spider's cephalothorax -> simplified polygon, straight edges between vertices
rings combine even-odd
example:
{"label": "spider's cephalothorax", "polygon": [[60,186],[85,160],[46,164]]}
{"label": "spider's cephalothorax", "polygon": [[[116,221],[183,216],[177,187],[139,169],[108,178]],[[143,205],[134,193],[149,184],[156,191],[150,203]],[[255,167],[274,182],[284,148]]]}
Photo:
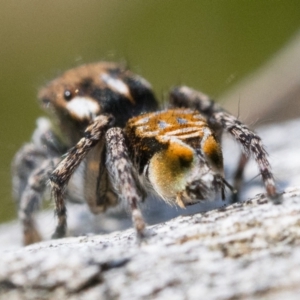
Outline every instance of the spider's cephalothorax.
{"label": "spider's cephalothorax", "polygon": [[68,142],[73,146],[82,136],[87,126],[93,122],[96,116],[103,115],[109,115],[114,116],[114,126],[124,127],[128,119],[141,113],[156,110],[158,106],[149,83],[141,77],[132,73],[123,66],[115,63],[103,63],[87,64],[65,72],[62,76],[51,82],[39,92],[39,98],[43,107],[53,112],[58,121],[63,136],[64,142]]}
{"label": "spider's cephalothorax", "polygon": [[[169,203],[175,203],[182,207],[212,198],[217,193],[221,193],[224,200],[224,185],[234,189],[239,189],[243,172],[249,154],[253,154],[258,166],[269,197],[278,200],[278,196],[267,155],[260,138],[243,124],[203,94],[186,87],[173,88],[170,93],[170,109],[157,111],[157,102],[152,92],[150,84],[144,79],[132,73],[119,64],[102,62],[82,66],[68,71],[41,90],[39,98],[44,108],[51,111],[56,117],[56,122],[51,122],[45,118],[40,118],[31,142],[22,147],[15,157],[13,164],[13,192],[18,204],[19,217],[23,225],[24,243],[29,244],[39,241],[40,237],[33,218],[33,213],[37,209],[50,182],[58,219],[54,237],[63,237],[66,233],[66,215],[65,198],[71,201],[79,202],[86,201],[93,213],[99,213],[118,203],[119,198],[125,200],[131,208],[133,222],[139,237],[144,235],[145,224],[138,206],[148,192],[156,193]],[[241,144],[244,151],[238,165],[233,188],[224,179],[223,166],[223,158],[220,143],[222,131],[227,131]]]}
{"label": "spider's cephalothorax", "polygon": [[[141,188],[136,187],[129,161],[123,163],[123,159],[127,157],[125,152],[116,153],[116,149],[111,150],[115,160],[115,165],[122,172],[122,168],[129,168],[122,184],[130,183],[131,187],[124,192],[115,188],[105,164],[107,153],[105,142],[105,133],[111,128],[117,128],[124,127],[128,119],[145,112],[156,110],[158,106],[150,85],[145,79],[131,72],[121,65],[115,63],[101,62],[81,66],[65,72],[62,76],[54,80],[41,90],[39,94],[39,99],[43,107],[55,116],[55,122],[51,122],[45,118],[40,118],[31,142],[22,147],[15,157],[13,164],[13,193],[18,205],[18,213],[23,225],[24,237],[24,243],[28,244],[41,240],[33,218],[33,213],[39,206],[50,178],[51,185],[56,207],[56,212],[59,221],[54,236],[59,237],[65,235],[66,227],[66,212],[64,197],[76,202],[86,201],[89,205],[92,212],[97,213],[104,211],[107,207],[117,204],[120,192],[130,203],[135,216],[140,214],[134,212],[137,207],[137,202],[142,196]],[[66,158],[61,161],[61,157],[67,152]],[[126,195],[133,189],[132,196]],[[76,176],[70,177],[78,169]]]}

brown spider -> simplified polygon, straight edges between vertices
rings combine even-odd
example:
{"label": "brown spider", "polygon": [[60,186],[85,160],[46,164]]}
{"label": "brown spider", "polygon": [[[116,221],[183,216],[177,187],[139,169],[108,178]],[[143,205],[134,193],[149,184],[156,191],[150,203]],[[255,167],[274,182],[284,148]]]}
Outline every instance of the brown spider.
{"label": "brown spider", "polygon": [[[51,122],[45,118],[40,118],[31,142],[22,147],[15,157],[13,164],[13,191],[18,204],[18,213],[23,225],[24,244],[31,244],[41,239],[33,218],[33,214],[41,202],[49,180],[58,218],[58,222],[53,238],[59,238],[65,236],[67,228],[65,198],[74,202],[86,201],[93,213],[97,214],[118,203],[118,199],[124,199],[131,208],[133,222],[139,238],[144,236],[145,224],[138,206],[147,193],[155,193],[169,203],[175,203],[182,207],[211,199],[220,192],[223,199],[225,186],[237,191],[240,186],[244,167],[249,154],[253,154],[258,166],[269,197],[276,200],[278,196],[267,155],[260,138],[252,131],[205,95],[184,86],[171,89],[170,95],[170,108],[165,110],[158,110],[158,105],[148,81],[132,73],[121,65],[114,63],[101,62],[81,66],[66,72],[60,77],[51,82],[39,92],[39,98],[43,107],[54,114],[56,122]],[[242,145],[243,151],[236,174],[233,188],[224,179],[222,150],[220,143],[221,135],[224,130],[228,132]]]}

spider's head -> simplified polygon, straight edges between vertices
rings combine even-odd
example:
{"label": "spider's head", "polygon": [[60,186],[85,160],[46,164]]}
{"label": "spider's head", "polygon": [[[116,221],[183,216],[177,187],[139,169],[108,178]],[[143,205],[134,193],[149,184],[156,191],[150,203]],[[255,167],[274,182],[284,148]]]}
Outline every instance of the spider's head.
{"label": "spider's head", "polygon": [[68,135],[77,135],[71,140],[77,140],[88,124],[92,122],[97,115],[104,114],[108,114],[114,116],[116,125],[123,127],[129,118],[146,111],[154,111],[157,107],[157,102],[152,92],[150,84],[144,79],[130,72],[122,65],[116,63],[102,62],[97,63],[88,64],[77,67],[66,72],[56,79],[51,82],[39,92],[39,98],[43,108],[52,112],[58,120],[62,132]]}
{"label": "spider's head", "polygon": [[221,149],[219,144],[212,135],[203,138],[198,149],[179,140],[170,140],[166,148],[154,154],[149,163],[148,170],[148,177],[154,190],[164,199],[170,203],[176,202],[179,206],[183,207],[205,200],[213,199],[216,193],[221,192],[223,197],[224,184],[223,181],[223,161]]}

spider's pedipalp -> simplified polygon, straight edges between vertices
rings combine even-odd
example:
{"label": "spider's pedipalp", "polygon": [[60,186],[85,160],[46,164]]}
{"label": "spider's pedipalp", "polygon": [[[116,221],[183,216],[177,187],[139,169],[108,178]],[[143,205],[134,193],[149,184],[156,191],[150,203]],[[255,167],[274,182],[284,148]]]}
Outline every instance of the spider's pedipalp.
{"label": "spider's pedipalp", "polygon": [[143,238],[145,235],[145,223],[137,204],[143,200],[143,194],[138,185],[137,177],[134,173],[134,168],[131,162],[127,147],[125,140],[124,134],[121,128],[116,127],[108,130],[106,134],[106,152],[107,150],[106,164],[108,171],[116,189],[121,198],[128,203],[131,209],[133,223],[139,238]]}
{"label": "spider's pedipalp", "polygon": [[66,220],[66,209],[63,195],[66,186],[71,176],[80,163],[82,162],[88,153],[104,136],[105,131],[110,127],[113,120],[111,116],[100,115],[94,119],[94,122],[88,126],[85,132],[85,136],[69,151],[67,155],[59,164],[50,177],[50,181],[55,202],[56,209],[56,213],[58,217],[58,224],[54,233],[53,237],[58,238],[65,236],[67,223]]}

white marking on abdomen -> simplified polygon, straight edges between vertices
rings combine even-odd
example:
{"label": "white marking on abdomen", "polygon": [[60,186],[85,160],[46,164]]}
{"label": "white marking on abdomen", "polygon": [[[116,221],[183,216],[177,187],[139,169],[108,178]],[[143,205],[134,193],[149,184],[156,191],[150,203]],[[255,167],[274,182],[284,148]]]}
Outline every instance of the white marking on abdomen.
{"label": "white marking on abdomen", "polygon": [[193,133],[197,133],[199,136],[199,131],[200,133],[203,129],[204,128],[192,127],[185,127],[187,128],[182,128],[176,129],[172,131],[168,131],[163,134],[163,135],[170,136],[177,136],[177,137],[184,134]]}

